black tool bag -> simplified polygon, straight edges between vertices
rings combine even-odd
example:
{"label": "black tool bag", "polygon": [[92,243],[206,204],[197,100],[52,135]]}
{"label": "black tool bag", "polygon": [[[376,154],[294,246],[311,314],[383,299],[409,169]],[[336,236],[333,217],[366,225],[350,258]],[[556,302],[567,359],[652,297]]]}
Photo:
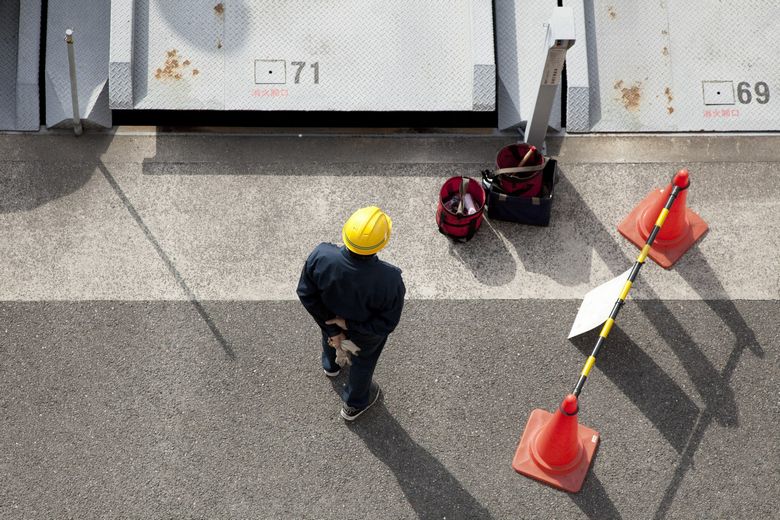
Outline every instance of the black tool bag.
{"label": "black tool bag", "polygon": [[544,165],[542,188],[540,196],[530,197],[519,195],[509,195],[501,189],[497,176],[489,170],[483,171],[483,184],[487,197],[487,215],[489,219],[501,220],[539,226],[548,226],[552,208],[554,187],[557,181],[558,172],[556,160],[550,160]]}

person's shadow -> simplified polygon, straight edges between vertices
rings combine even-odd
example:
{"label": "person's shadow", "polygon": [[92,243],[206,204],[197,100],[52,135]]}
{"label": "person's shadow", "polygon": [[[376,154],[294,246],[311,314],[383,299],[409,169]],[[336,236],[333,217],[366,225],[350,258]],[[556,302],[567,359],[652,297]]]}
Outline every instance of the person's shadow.
{"label": "person's shadow", "polygon": [[[366,413],[354,422],[347,424],[348,428],[362,439],[373,455],[387,466],[394,474],[403,492],[418,518],[438,518],[475,520],[492,518],[487,509],[479,503],[437,459],[413,440],[387,410],[380,395],[379,401]],[[341,377],[330,381],[335,391],[340,395],[342,387]]]}

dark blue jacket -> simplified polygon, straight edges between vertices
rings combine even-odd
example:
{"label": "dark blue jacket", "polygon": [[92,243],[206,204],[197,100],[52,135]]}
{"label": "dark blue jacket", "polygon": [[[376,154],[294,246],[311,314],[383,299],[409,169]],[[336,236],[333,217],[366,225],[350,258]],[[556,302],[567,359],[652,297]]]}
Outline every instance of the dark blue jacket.
{"label": "dark blue jacket", "polygon": [[390,334],[399,323],[404,301],[405,289],[400,269],[378,259],[375,255],[364,257],[352,254],[347,248],[323,242],[315,248],[306,261],[298,284],[297,293],[304,306],[329,336],[334,336],[343,331],[336,325],[326,325],[324,321],[340,316],[346,320],[348,337],[358,345],[376,342]]}

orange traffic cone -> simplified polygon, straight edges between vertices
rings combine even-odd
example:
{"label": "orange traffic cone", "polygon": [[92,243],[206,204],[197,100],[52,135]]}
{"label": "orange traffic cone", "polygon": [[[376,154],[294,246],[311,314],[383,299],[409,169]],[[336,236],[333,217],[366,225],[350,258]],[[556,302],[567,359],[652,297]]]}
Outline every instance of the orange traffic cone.
{"label": "orange traffic cone", "polygon": [[706,222],[697,214],[686,207],[687,191],[689,173],[687,169],[682,169],[676,174],[672,183],[663,190],[655,190],[636,206],[618,227],[618,231],[625,237],[641,249],[645,244],[654,227],[656,221],[668,198],[674,184],[682,189],[671,209],[649,252],[649,256],[658,264],[667,269],[679,260],[683,255],[708,229]]}
{"label": "orange traffic cone", "polygon": [[541,409],[535,409],[530,416],[515,454],[512,465],[517,472],[569,492],[577,492],[581,488],[599,441],[599,433],[589,428],[579,425],[577,421],[578,404],[576,395],[569,394],[563,401],[558,410],[553,414]]}

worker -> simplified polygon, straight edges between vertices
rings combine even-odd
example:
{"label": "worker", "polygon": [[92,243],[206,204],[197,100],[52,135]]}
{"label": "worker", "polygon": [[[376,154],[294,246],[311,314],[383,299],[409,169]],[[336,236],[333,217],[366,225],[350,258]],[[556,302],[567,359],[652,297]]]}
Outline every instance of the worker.
{"label": "worker", "polygon": [[323,243],[317,246],[305,262],[297,289],[297,293],[303,305],[312,316],[322,331],[322,366],[326,375],[333,378],[339,375],[341,368],[336,362],[336,347],[340,347],[342,341],[349,338],[360,350],[352,358],[348,382],[341,395],[343,402],[340,416],[347,421],[355,420],[377,401],[380,393],[379,385],[372,378],[377,362],[390,334],[399,323],[404,301],[405,289],[400,269],[379,259],[376,254],[388,244],[392,229],[392,221],[379,207],[366,207],[355,211],[342,228],[342,238],[344,245],[340,247],[330,243]]}

